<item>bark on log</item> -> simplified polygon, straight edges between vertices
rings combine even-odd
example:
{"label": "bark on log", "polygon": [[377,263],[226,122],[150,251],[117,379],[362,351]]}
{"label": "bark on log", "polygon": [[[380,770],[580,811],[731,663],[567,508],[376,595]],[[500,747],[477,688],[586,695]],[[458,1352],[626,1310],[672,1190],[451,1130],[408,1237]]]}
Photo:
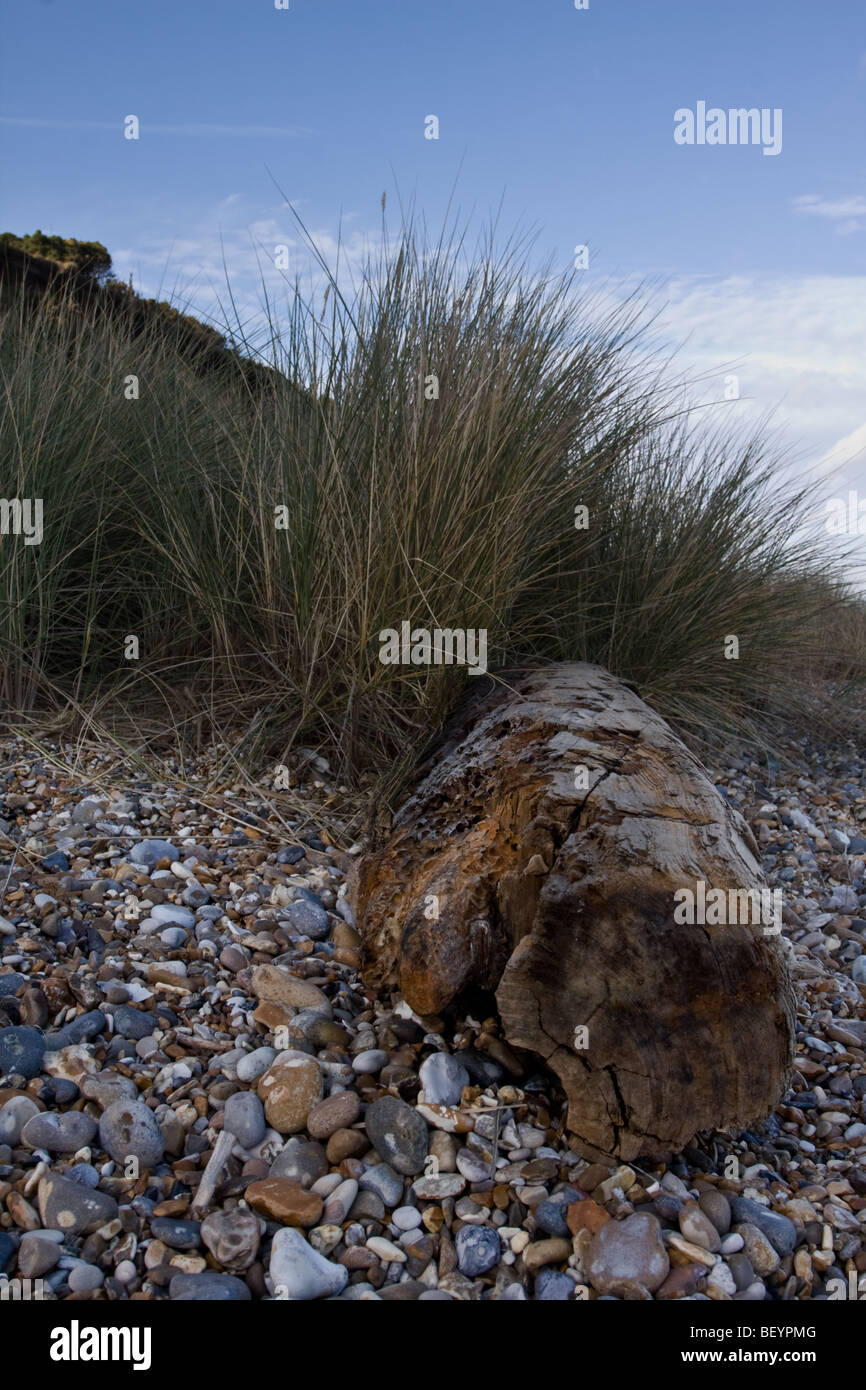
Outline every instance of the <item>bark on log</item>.
{"label": "bark on log", "polygon": [[587,1156],[662,1157],[681,1150],[699,1130],[740,1128],[764,1116],[778,1102],[793,1060],[794,1001],[784,944],[765,920],[704,926],[676,922],[677,889],[759,890],[764,886],[755,839],[678,737],[632,690],[599,667],[573,663],[520,674],[467,706],[394,821],[386,841],[359,860],[350,892],[363,938],[363,970],[369,987],[380,993],[398,991],[419,1015],[439,1013],[471,986],[494,989],[507,1042],[538,1054],[559,1077],[569,1098],[568,1127]]}

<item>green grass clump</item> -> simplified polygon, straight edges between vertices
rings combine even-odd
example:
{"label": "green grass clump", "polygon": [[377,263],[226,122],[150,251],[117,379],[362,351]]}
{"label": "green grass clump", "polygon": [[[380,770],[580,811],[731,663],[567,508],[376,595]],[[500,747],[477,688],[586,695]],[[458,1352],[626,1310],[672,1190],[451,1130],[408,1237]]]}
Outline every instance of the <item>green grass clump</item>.
{"label": "green grass clump", "polygon": [[[642,310],[635,299],[604,315],[577,290],[576,278],[532,272],[521,243],[468,256],[449,239],[430,244],[408,223],[394,247],[386,239],[350,292],[330,273],[324,303],[293,290],[283,325],[271,314],[267,371],[257,368],[255,390],[237,353],[211,374],[178,352],[176,320],[152,314],[146,323],[88,312],[61,290],[39,298],[8,292],[0,317],[0,449],[3,497],[43,498],[46,531],[39,547],[0,536],[0,695],[9,711],[94,711],[139,722],[162,701],[179,722],[250,728],[247,756],[281,757],[296,742],[321,745],[342,774],[400,768],[454,705],[468,676],[461,669],[382,666],[378,632],[409,619],[413,626],[487,629],[490,666],[586,659],[606,664],[694,737],[759,727],[770,711],[801,708],[816,675],[827,671],[826,631],[835,614],[845,625],[845,681],[863,677],[863,624],[840,578],[840,557],[808,533],[809,490],[783,484],[778,461],[759,439],[695,428],[642,349]],[[139,638],[140,660],[123,659],[128,634]],[[739,660],[724,659],[729,634],[739,637]],[[575,528],[577,506],[588,508],[589,527]],[[139,398],[129,399],[129,378],[138,378]]]}

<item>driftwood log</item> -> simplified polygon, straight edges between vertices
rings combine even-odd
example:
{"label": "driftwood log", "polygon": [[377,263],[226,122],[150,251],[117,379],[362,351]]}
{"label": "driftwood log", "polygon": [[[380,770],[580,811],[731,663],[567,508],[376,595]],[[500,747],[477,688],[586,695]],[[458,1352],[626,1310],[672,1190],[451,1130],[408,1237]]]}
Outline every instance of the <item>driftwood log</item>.
{"label": "driftwood log", "polygon": [[630,688],[597,666],[574,664],[518,673],[491,684],[453,722],[384,839],[357,863],[350,892],[362,935],[363,970],[369,987],[379,994],[398,992],[420,1016],[440,1013],[472,986],[494,991],[507,1042],[536,1054],[559,1076],[569,1100],[568,1126],[586,1156],[661,1157],[680,1151],[700,1130],[742,1127],[765,1116],[780,1099],[793,1058],[794,1003],[785,949],[770,916],[709,924],[683,922],[682,890],[724,889],[733,903],[764,886],[754,837],[679,738]]}

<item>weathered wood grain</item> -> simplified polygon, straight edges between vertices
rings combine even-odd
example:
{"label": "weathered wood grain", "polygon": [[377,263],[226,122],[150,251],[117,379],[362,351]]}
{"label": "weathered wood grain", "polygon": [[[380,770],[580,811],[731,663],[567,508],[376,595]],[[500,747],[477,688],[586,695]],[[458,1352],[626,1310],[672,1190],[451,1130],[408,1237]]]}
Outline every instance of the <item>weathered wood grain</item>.
{"label": "weathered wood grain", "polygon": [[473,985],[495,991],[507,1042],[540,1055],[560,1078],[569,1098],[568,1124],[587,1155],[664,1156],[680,1149],[700,1130],[744,1126],[766,1114],[779,1099],[792,1061],[794,1003],[783,944],[766,924],[687,925],[674,921],[675,892],[703,880],[710,888],[759,889],[763,884],[756,845],[743,819],[728,806],[692,753],[634,691],[598,667],[573,663],[518,674],[466,707],[432,756],[385,840],[357,863],[351,893],[362,935],[364,978],[377,993],[399,992],[419,1015],[439,1013]]}

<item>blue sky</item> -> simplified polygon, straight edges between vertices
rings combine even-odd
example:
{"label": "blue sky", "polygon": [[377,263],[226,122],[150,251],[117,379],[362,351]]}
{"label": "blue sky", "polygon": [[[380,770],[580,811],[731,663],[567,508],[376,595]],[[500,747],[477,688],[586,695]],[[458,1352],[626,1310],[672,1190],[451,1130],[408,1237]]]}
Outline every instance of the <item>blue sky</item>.
{"label": "blue sky", "polygon": [[[734,408],[747,420],[771,410],[805,465],[834,469],[830,494],[866,481],[866,12],[855,0],[729,0],[725,5],[686,0],[593,0],[584,12],[566,0],[294,0],[286,11],[271,0],[151,0],[145,5],[0,0],[1,228],[102,240],[113,254],[117,273],[148,294],[180,291],[201,315],[214,314],[223,254],[242,304],[255,297],[257,244],[274,286],[280,282],[268,259],[278,243],[300,250],[279,186],[328,252],[340,225],[354,257],[379,227],[381,193],[396,207],[398,188],[437,228],[457,179],[457,206],[483,221],[504,197],[503,227],[536,227],[538,255],[568,265],[576,244],[589,244],[591,283],[613,297],[648,279],[682,369],[702,374],[706,399],[721,397],[725,371],[736,361],[742,398]],[[673,113],[701,102],[713,106],[782,109],[782,152],[766,156],[759,145],[677,145]],[[139,141],[123,139],[123,119],[133,113],[142,123]],[[425,116],[439,118],[439,140],[424,139]]]}

